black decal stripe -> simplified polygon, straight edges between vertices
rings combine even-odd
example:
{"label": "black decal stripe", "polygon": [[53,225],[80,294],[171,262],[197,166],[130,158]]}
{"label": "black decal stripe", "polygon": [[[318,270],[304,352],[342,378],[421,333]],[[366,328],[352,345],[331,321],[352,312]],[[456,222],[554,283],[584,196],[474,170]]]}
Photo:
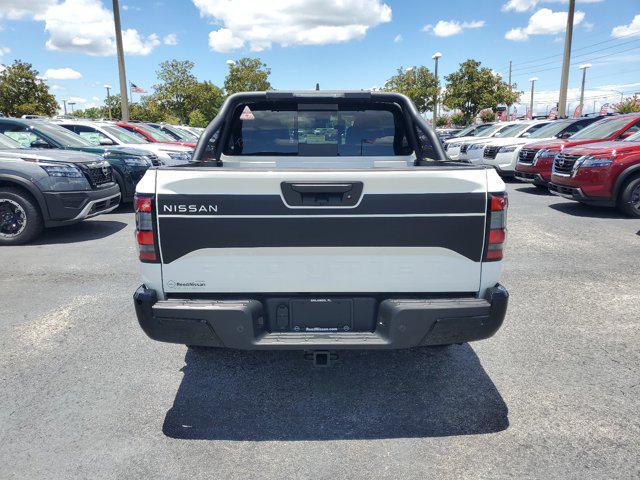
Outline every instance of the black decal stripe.
{"label": "black decal stripe", "polygon": [[295,218],[207,218],[161,217],[159,221],[163,262],[167,264],[193,251],[209,248],[308,247],[442,247],[456,252],[476,262],[481,261],[485,217],[481,216],[457,217],[407,217]]}
{"label": "black decal stripe", "polygon": [[[224,194],[198,195],[166,194],[158,195],[158,211],[160,215],[210,215],[209,206],[218,206],[217,215],[333,215],[382,214],[463,214],[484,213],[486,206],[486,193],[431,193],[429,194],[366,194],[356,208],[291,208],[286,206],[279,195],[230,195]],[[186,206],[193,205],[197,207],[204,206],[201,212],[177,211],[180,205]]]}

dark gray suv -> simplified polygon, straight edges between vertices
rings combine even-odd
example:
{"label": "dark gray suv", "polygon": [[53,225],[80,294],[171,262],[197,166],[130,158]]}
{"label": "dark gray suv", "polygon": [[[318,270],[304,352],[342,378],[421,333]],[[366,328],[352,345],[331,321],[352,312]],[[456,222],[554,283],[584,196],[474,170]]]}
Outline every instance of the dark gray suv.
{"label": "dark gray suv", "polygon": [[114,210],[119,204],[121,196],[119,185],[114,181],[112,167],[102,157],[91,153],[59,150],[40,151],[20,148],[20,144],[5,136],[0,134],[0,245],[14,245],[26,243],[37,237],[44,228],[75,223],[94,216]]}

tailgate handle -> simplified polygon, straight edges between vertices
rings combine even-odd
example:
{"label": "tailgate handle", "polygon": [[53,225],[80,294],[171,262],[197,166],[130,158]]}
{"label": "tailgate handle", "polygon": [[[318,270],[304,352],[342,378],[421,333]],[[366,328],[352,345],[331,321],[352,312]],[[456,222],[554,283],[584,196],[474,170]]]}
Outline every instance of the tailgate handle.
{"label": "tailgate handle", "polygon": [[281,186],[283,195],[287,206],[292,207],[351,207],[355,206],[358,202],[362,193],[363,187],[362,182],[343,182],[339,183],[311,182],[307,183],[297,182],[282,182]]}

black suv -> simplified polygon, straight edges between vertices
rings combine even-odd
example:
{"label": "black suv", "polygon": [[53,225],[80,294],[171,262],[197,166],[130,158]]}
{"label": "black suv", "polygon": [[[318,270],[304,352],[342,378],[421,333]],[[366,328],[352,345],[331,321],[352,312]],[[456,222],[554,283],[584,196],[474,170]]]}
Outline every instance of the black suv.
{"label": "black suv", "polygon": [[100,156],[91,153],[56,150],[41,152],[31,149],[22,149],[18,143],[5,136],[0,134],[0,245],[14,245],[26,243],[37,237],[45,227],[52,227],[75,223],[94,216],[112,211],[118,206],[120,199],[120,190],[114,179],[112,166]]}
{"label": "black suv", "polygon": [[140,150],[124,147],[99,147],[92,144],[78,135],[60,126],[41,119],[30,119],[0,118],[0,133],[4,134],[17,142],[24,148],[75,150],[93,154],[101,155],[113,168],[114,179],[120,188],[123,204],[132,202],[136,185],[150,166],[158,164],[157,157],[153,154]]}

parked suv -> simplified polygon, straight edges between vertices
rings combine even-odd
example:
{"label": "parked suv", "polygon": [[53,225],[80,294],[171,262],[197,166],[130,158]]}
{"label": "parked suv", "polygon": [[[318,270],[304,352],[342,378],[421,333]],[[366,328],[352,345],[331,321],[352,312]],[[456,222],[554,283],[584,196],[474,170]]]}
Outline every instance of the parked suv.
{"label": "parked suv", "polygon": [[18,143],[5,136],[0,134],[0,245],[14,245],[26,243],[36,238],[44,228],[72,224],[94,216],[114,210],[119,205],[120,193],[118,185],[114,182],[112,168],[102,157],[88,153],[58,150],[41,151],[20,148]]}
{"label": "parked suv", "polygon": [[157,159],[146,152],[140,150],[116,146],[106,147],[98,147],[66,129],[49,121],[8,118],[0,118],[0,132],[20,143],[23,148],[75,150],[100,155],[113,167],[114,178],[120,189],[123,203],[131,203],[136,185],[146,171]]}
{"label": "parked suv", "polygon": [[640,114],[628,114],[605,117],[572,135],[567,138],[560,138],[525,145],[520,152],[518,162],[516,166],[516,178],[532,183],[540,188],[546,188],[551,178],[553,162],[556,155],[566,148],[598,142],[605,141],[621,140],[630,136],[640,129]]}
{"label": "parked suv", "polygon": [[169,165],[175,165],[187,163],[191,160],[193,149],[189,147],[178,145],[167,145],[160,143],[153,143],[118,126],[110,122],[97,122],[82,120],[61,120],[56,123],[79,135],[94,145],[111,146],[116,145],[138,149],[147,152],[153,160],[158,160],[158,163]]}
{"label": "parked suv", "polygon": [[175,140],[172,136],[156,128],[141,122],[133,121],[124,122],[120,121],[115,124],[119,126],[148,141],[148,142],[165,144],[186,146],[194,148],[197,142],[187,142]]}
{"label": "parked suv", "polygon": [[629,215],[640,218],[640,131],[630,137],[622,141],[596,143],[564,149],[554,160],[553,171],[549,188],[552,193],[587,204],[613,207],[617,207]]}

